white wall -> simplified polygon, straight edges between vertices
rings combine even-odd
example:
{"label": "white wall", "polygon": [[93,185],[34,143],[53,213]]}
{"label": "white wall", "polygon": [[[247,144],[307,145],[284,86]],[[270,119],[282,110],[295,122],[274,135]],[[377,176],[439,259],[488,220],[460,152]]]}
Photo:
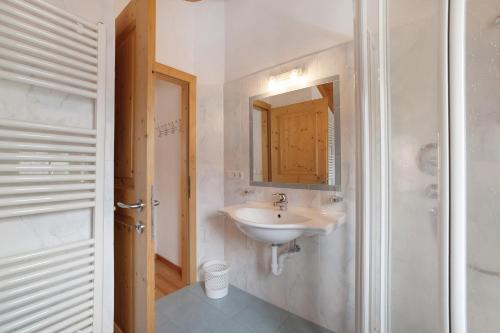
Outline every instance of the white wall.
{"label": "white wall", "polygon": [[224,238],[223,225],[220,221],[217,211],[224,204],[223,123],[223,92],[225,55],[224,54],[224,1],[220,0],[205,1],[193,3],[181,0],[157,0],[156,60],[166,65],[188,72],[197,76],[197,209],[197,261],[200,264],[211,258],[224,258]]}
{"label": "white wall", "polygon": [[353,32],[353,0],[317,0],[313,1],[295,0],[226,0],[226,77],[228,81],[286,62],[296,58],[352,40]]}
{"label": "white wall", "polygon": [[131,0],[114,0],[114,12],[115,16],[118,16],[119,14],[126,6],[130,1]]}
{"label": "white wall", "polygon": [[193,74],[195,70],[195,12],[197,4],[176,0],[157,0],[156,5],[157,18],[156,23],[156,60],[162,62],[167,65]]}
{"label": "white wall", "polygon": [[[328,209],[345,209],[347,214],[347,223],[327,236],[298,239],[303,251],[287,261],[283,274],[277,277],[270,272],[271,246],[251,240],[238,230],[232,221],[225,219],[225,259],[231,264],[230,283],[258,297],[334,331],[346,333],[354,332],[354,304],[355,186],[355,145],[353,44],[345,44],[340,46],[279,66],[225,84],[224,99],[224,154],[226,175],[224,184],[225,196],[225,205],[237,204],[249,200],[272,202],[272,193],[284,190],[288,195],[290,204]],[[341,207],[333,207],[329,200],[332,192],[258,187],[251,187],[256,193],[245,196],[243,192],[249,185],[249,128],[248,105],[250,97],[267,92],[267,84],[270,73],[275,71],[279,72],[298,65],[304,66],[311,81],[339,74],[340,83],[341,165],[342,178],[341,185],[345,200]],[[244,179],[235,179],[230,176],[230,170],[243,170],[245,175]]]}
{"label": "white wall", "polygon": [[180,0],[157,0],[156,6],[157,16],[156,39],[156,60],[176,68],[197,75],[199,85],[214,84],[224,84],[225,56],[224,52],[225,46],[225,0],[208,0],[196,3]]}
{"label": "white wall", "polygon": [[495,0],[467,1],[467,40],[466,77],[467,97],[467,187],[467,257],[468,265],[467,280],[468,286],[467,291],[469,331],[491,333],[500,331],[500,261],[498,257],[500,250],[500,225],[499,221],[500,211],[500,54],[500,29],[494,23],[499,11],[499,2]]}
{"label": "white wall", "polygon": [[262,99],[266,102],[270,104],[274,108],[298,103],[312,100],[316,98],[322,98],[315,86],[309,88],[297,90],[289,92],[281,93],[277,95]]}
{"label": "white wall", "polygon": [[177,265],[181,267],[180,244],[180,209],[181,161],[181,126],[180,122],[182,90],[181,86],[162,80],[156,80],[155,101],[155,164],[154,197],[161,204],[154,209],[155,249],[156,253]]}

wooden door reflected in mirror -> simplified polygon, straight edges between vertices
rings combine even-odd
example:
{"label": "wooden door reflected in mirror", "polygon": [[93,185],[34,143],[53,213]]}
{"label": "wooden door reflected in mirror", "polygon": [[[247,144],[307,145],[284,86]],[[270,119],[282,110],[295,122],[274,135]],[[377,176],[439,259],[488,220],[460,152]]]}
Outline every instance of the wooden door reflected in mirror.
{"label": "wooden door reflected in mirror", "polygon": [[338,75],[328,80],[313,84],[305,88],[289,91],[280,94],[256,96],[250,99],[251,167],[251,184],[256,185],[339,190],[340,178],[340,171],[335,166],[340,164],[339,93],[339,84]]}

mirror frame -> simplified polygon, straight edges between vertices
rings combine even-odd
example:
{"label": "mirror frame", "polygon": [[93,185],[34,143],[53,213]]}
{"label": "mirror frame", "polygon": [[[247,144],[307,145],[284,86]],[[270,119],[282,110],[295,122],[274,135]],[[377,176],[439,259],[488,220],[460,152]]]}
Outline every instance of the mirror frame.
{"label": "mirror frame", "polygon": [[[341,191],[341,151],[340,118],[340,77],[338,74],[333,76],[309,82],[306,85],[298,87],[294,87],[276,92],[271,92],[249,97],[249,143],[250,165],[250,173],[249,177],[250,181],[250,186],[271,187],[297,189],[321,190],[328,191]],[[253,103],[256,100],[294,91],[303,89],[331,82],[334,84],[333,94],[334,94],[334,110],[335,131],[334,135],[335,139],[335,185],[319,184],[282,183],[276,182],[272,182],[254,181],[254,168],[253,164],[254,160],[253,137]]]}

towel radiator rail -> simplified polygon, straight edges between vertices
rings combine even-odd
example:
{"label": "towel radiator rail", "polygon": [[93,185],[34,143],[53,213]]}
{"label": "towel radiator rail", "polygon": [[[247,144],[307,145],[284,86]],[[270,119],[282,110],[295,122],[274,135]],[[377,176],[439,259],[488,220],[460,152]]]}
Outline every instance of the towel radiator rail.
{"label": "towel radiator rail", "polygon": [[0,4],[0,79],[39,87],[92,100],[95,112],[93,128],[80,128],[0,118],[0,228],[3,219],[86,209],[92,210],[92,231],[90,239],[60,244],[56,246],[5,257],[0,249],[0,332],[100,332],[102,323],[102,259],[104,140],[105,56],[105,25],[91,23],[41,0],[2,0]]}

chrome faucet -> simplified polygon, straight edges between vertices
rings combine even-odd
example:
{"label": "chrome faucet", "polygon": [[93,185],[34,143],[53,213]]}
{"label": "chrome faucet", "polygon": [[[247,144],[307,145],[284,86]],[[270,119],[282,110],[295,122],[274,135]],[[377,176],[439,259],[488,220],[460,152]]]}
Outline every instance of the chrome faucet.
{"label": "chrome faucet", "polygon": [[287,206],[288,202],[287,195],[284,193],[274,193],[273,196],[277,196],[280,198],[276,201],[273,202],[274,206],[279,208],[279,210],[283,211],[287,210]]}

